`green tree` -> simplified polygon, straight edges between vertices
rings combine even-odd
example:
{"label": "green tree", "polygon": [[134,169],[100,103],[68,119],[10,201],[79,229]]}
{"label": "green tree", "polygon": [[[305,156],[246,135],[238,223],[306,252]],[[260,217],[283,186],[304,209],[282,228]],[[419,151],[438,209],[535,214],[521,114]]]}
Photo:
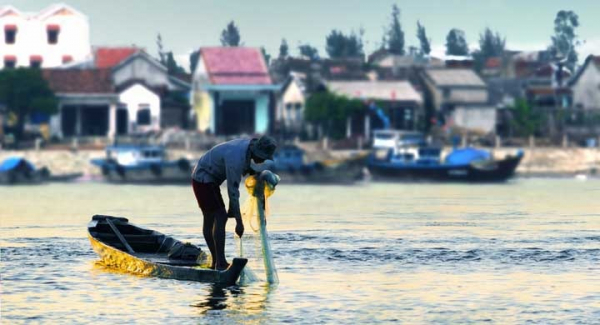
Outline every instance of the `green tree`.
{"label": "green tree", "polygon": [[419,21],[417,21],[417,37],[420,43],[420,55],[423,56],[427,56],[430,54],[431,50],[431,39],[428,38],[426,33],[425,26],[421,25]]}
{"label": "green tree", "polygon": [[164,65],[166,65],[166,59],[164,50],[162,42],[162,38],[160,33],[158,33],[157,36],[157,40],[156,40],[158,51],[159,61]]}
{"label": "green tree", "polygon": [[180,67],[175,60],[174,57],[173,53],[171,51],[167,53],[166,58],[167,56],[166,62],[166,66],[169,74],[173,75],[180,74],[184,74],[186,73],[184,68]]}
{"label": "green tree", "polygon": [[239,28],[235,25],[234,21],[231,21],[221,33],[221,37],[220,39],[222,46],[224,46],[235,47],[240,46],[241,37],[240,36]]}
{"label": "green tree", "polygon": [[267,53],[266,49],[263,47],[261,47],[261,52],[265,61],[266,65],[268,66],[270,62],[271,56],[271,55]]}
{"label": "green tree", "polygon": [[530,136],[535,134],[542,124],[542,118],[540,114],[534,110],[532,106],[524,99],[517,99],[514,104],[511,108],[513,114],[513,118],[511,121],[511,125],[517,135],[524,136]]}
{"label": "green tree", "polygon": [[313,94],[307,99],[305,109],[305,120],[312,123],[323,126],[328,131],[327,135],[335,139],[343,138],[345,134],[346,119],[356,113],[365,109],[364,105],[360,100],[352,99],[329,92],[318,92]]}
{"label": "green tree", "polygon": [[21,68],[16,69],[5,69],[0,71],[0,101],[6,104],[9,115],[11,113],[17,117],[17,125],[16,136],[17,140],[21,138],[23,132],[25,121],[34,113],[40,113],[49,115],[57,113],[58,107],[58,102],[47,82],[43,77],[39,69]]}
{"label": "green tree", "polygon": [[283,58],[281,59],[288,57],[289,53],[289,47],[285,38],[283,39],[282,40],[279,49],[279,58]]}
{"label": "green tree", "polygon": [[345,35],[340,31],[334,29],[326,38],[326,50],[330,58],[336,58],[359,57],[364,55],[363,45],[362,38],[362,33],[358,35],[353,32],[349,35]]}
{"label": "green tree", "polygon": [[581,42],[575,32],[575,30],[579,25],[579,18],[577,14],[572,11],[562,10],[558,12],[554,21],[554,36],[551,37],[552,43],[550,47],[550,51],[555,59],[560,59],[564,58],[566,62],[565,66],[570,70],[574,72],[578,59],[578,55],[575,47],[581,44]]}
{"label": "green tree", "polygon": [[465,56],[469,54],[468,46],[466,40],[464,31],[455,28],[451,29],[446,38],[446,54],[448,55]]}
{"label": "green tree", "polygon": [[387,34],[387,48],[390,53],[400,55],[404,55],[405,53],[404,33],[401,26],[400,21],[400,10],[395,3],[392,7],[392,19],[390,27]]}
{"label": "green tree", "polygon": [[506,40],[497,32],[494,34],[490,28],[486,28],[484,32],[480,34],[479,43],[480,49],[474,52],[473,54],[475,61],[475,67],[477,71],[481,71],[484,66],[487,59],[495,57],[502,57],[504,53]]}
{"label": "green tree", "polygon": [[311,60],[315,60],[319,59],[318,50],[314,47],[313,47],[308,44],[303,44],[298,47],[301,56],[305,56]]}
{"label": "green tree", "polygon": [[189,57],[190,65],[190,73],[193,74],[194,74],[198,61],[200,55],[200,51],[198,50],[196,50],[191,53]]}

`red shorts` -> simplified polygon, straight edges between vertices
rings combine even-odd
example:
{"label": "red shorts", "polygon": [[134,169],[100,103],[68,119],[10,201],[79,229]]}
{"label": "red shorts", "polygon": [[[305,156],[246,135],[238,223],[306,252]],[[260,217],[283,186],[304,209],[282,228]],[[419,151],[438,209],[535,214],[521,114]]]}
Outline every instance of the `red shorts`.
{"label": "red shorts", "polygon": [[220,188],[216,183],[202,183],[192,180],[192,185],[195,196],[199,206],[203,213],[204,214],[208,213],[212,213],[218,210],[222,210],[225,211],[225,205],[223,199],[221,195]]}

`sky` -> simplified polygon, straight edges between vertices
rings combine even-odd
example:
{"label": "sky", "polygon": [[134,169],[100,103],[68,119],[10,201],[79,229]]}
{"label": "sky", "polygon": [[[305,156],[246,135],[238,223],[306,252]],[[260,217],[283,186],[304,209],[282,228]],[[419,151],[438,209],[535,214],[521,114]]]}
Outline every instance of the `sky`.
{"label": "sky", "polygon": [[[585,43],[579,48],[580,62],[590,53],[600,54],[600,0],[369,0],[303,0],[299,1],[277,0],[119,0],[68,0],[63,2],[88,15],[90,25],[92,45],[135,45],[145,48],[151,55],[157,55],[156,36],[161,33],[164,48],[175,53],[179,61],[187,66],[187,54],[202,46],[219,46],[220,31],[232,20],[238,25],[243,44],[247,46],[264,46],[268,53],[276,57],[282,37],[288,41],[292,55],[297,54],[297,46],[307,43],[318,48],[320,55],[325,56],[325,37],[333,29],[349,32],[364,29],[365,51],[369,53],[378,48],[385,28],[389,25],[392,5],[397,4],[401,11],[401,23],[405,33],[405,44],[419,46],[416,36],[416,24],[419,20],[431,38],[434,53],[443,53],[445,38],[450,29],[457,28],[464,30],[470,45],[476,47],[480,32],[488,27],[506,37],[507,48],[515,50],[533,50],[547,48],[553,31],[553,21],[558,10],[572,10],[579,15],[580,25],[576,32]],[[36,12],[58,1],[42,0],[9,0],[8,3],[23,11]],[[0,5],[6,4],[7,0],[0,0]]]}

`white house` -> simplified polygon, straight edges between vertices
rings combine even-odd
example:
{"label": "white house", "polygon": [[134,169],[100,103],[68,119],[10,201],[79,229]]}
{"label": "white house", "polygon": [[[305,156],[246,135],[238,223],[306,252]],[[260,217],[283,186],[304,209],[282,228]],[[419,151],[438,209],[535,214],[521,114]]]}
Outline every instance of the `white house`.
{"label": "white house", "polygon": [[10,5],[0,7],[0,69],[7,67],[25,67],[34,66],[46,68],[56,67],[69,62],[83,60],[91,56],[91,49],[89,37],[89,26],[88,19],[84,14],[65,4],[55,4],[35,13],[25,13]]}
{"label": "white house", "polygon": [[600,110],[600,56],[589,55],[586,59],[584,64],[569,82],[569,85],[572,90],[573,96],[573,105],[575,109],[592,110]]}
{"label": "white house", "polygon": [[283,86],[279,102],[277,106],[276,115],[276,121],[284,126],[286,130],[298,131],[302,128],[306,97],[304,81],[305,77],[302,73],[290,72],[290,76]]}
{"label": "white house", "polygon": [[119,92],[119,102],[116,114],[116,130],[117,134],[127,134],[131,132],[139,132],[158,131],[160,128],[160,113],[161,105],[160,96],[154,92],[151,88],[142,83],[136,83]]}

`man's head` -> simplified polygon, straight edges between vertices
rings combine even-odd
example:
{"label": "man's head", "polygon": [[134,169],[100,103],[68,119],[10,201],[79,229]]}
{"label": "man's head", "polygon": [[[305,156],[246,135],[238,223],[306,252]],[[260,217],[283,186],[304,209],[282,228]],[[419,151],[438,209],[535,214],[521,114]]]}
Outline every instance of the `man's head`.
{"label": "man's head", "polygon": [[273,155],[277,147],[276,141],[272,138],[268,136],[263,136],[257,140],[251,148],[251,158],[257,163],[261,163],[267,160],[273,160]]}

